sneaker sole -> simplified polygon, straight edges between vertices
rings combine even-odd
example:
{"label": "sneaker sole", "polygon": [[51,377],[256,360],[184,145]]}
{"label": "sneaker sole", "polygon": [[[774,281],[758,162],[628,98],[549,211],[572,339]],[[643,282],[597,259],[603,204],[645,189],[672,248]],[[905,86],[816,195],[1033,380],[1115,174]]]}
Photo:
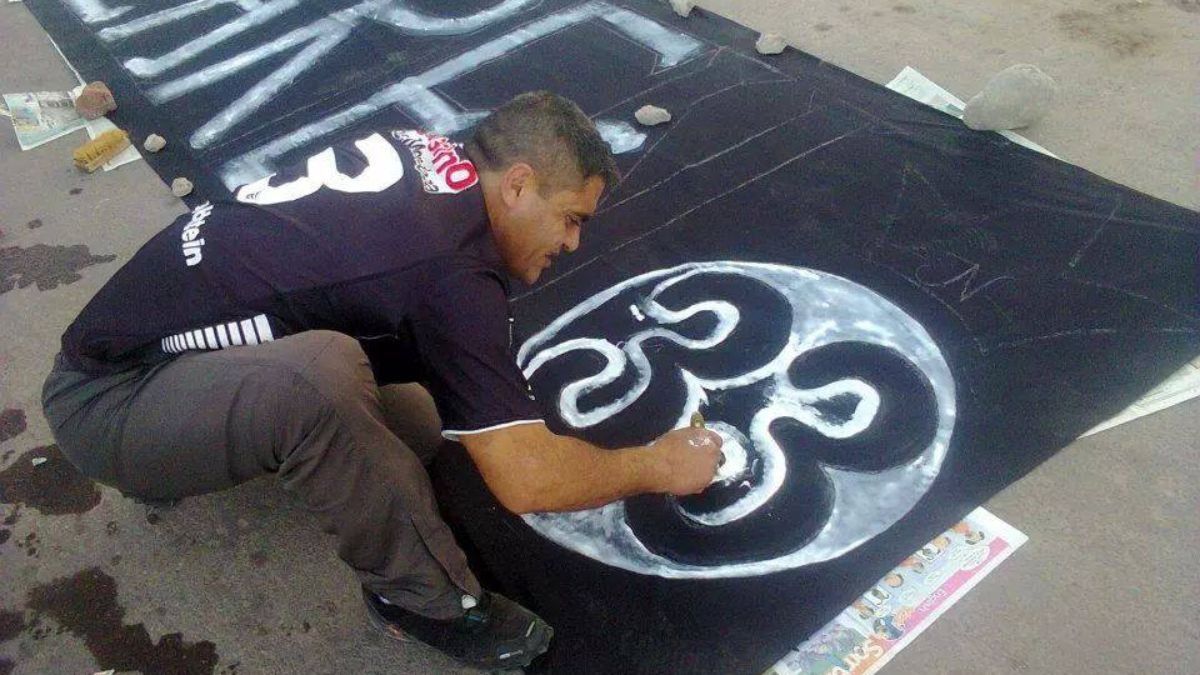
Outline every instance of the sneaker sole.
{"label": "sneaker sole", "polygon": [[[521,654],[505,659],[497,659],[492,662],[467,664],[487,670],[493,673],[499,673],[527,667],[536,659],[547,652],[554,634],[554,629],[539,618],[532,623],[528,632],[526,645]],[[366,609],[369,623],[377,630],[393,640],[406,644],[426,644],[387,622],[368,605]]]}

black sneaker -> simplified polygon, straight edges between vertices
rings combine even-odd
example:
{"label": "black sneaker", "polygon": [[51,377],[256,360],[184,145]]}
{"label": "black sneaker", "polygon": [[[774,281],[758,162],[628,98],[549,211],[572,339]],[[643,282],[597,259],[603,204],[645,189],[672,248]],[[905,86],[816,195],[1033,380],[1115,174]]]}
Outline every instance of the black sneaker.
{"label": "black sneaker", "polygon": [[390,636],[401,641],[410,636],[472,666],[488,670],[524,668],[547,650],[554,630],[535,614],[503,596],[485,591],[475,606],[465,609],[462,616],[448,620],[431,619],[386,602],[378,596],[364,588],[363,595],[371,624]]}

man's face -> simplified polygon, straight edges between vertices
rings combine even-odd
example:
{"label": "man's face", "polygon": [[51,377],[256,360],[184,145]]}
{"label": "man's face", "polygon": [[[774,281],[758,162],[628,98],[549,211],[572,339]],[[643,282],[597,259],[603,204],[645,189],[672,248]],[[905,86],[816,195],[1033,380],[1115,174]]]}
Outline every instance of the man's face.
{"label": "man's face", "polygon": [[603,180],[595,175],[573,187],[539,190],[537,177],[531,173],[514,186],[508,186],[505,201],[508,207],[497,233],[497,243],[510,274],[532,285],[563,251],[572,252],[579,248],[582,226],[595,211],[604,186]]}

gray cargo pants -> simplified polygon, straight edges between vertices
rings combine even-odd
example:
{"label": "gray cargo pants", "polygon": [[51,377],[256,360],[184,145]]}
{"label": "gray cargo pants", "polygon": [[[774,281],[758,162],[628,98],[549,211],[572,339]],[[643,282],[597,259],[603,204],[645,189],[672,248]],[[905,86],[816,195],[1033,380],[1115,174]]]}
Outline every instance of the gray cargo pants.
{"label": "gray cargo pants", "polygon": [[435,619],[461,615],[464,594],[478,597],[482,591],[450,531],[439,515],[428,475],[414,447],[430,456],[438,444],[436,415],[428,395],[417,386],[378,388],[364,352],[354,338],[331,331],[309,331],[260,345],[186,354],[166,363],[104,376],[70,371],[60,354],[42,392],[45,413],[61,450],[86,475],[128,495],[154,499],[175,499],[224,489],[270,472],[278,475],[284,489],[297,497],[318,519],[324,530],[337,536],[339,556],[354,569],[363,584],[391,602]]}

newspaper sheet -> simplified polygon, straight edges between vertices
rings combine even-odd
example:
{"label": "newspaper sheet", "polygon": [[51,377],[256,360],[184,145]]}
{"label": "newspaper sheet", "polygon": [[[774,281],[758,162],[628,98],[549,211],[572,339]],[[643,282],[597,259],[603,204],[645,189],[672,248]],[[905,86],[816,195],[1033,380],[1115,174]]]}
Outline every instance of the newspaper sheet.
{"label": "newspaper sheet", "polygon": [[869,675],[876,672],[1026,541],[1025,535],[982,508],[977,508],[959,523],[905,560],[833,620],[766,671],[765,675]]}
{"label": "newspaper sheet", "polygon": [[86,122],[75,110],[73,100],[68,92],[36,92],[32,93],[4,94],[3,99],[8,109],[19,144],[22,150],[34,148],[84,127]]}

